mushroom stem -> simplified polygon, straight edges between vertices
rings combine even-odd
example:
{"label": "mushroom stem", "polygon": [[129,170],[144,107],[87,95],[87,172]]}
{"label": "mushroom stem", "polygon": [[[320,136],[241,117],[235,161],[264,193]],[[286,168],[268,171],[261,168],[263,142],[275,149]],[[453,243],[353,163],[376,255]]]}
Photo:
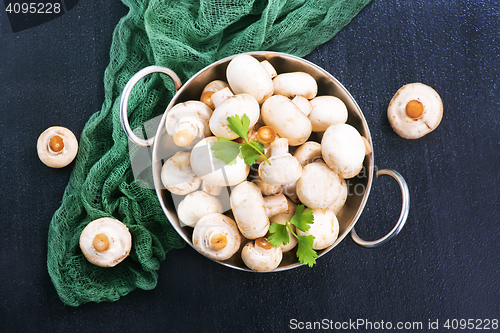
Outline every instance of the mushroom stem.
{"label": "mushroom stem", "polygon": [[278,194],[276,195],[268,196],[263,198],[264,200],[264,206],[266,210],[268,217],[272,217],[279,214],[286,213],[287,213],[289,209],[288,202],[284,194]]}
{"label": "mushroom stem", "polygon": [[60,153],[64,148],[64,139],[57,135],[53,135],[49,141],[48,145],[49,151],[50,151],[56,154]]}
{"label": "mushroom stem", "polygon": [[102,252],[106,251],[109,247],[109,239],[106,234],[100,233],[95,236],[93,240],[92,245],[95,249],[98,252]]}
{"label": "mushroom stem", "polygon": [[176,132],[173,138],[176,145],[183,147],[188,146],[192,142],[199,132],[198,127],[195,123],[197,121],[192,118],[183,118],[179,120],[176,130]]}
{"label": "mushroom stem", "polygon": [[222,233],[218,232],[218,233],[210,235],[209,242],[210,242],[210,246],[215,250],[220,250],[224,249],[227,245],[227,237]]}
{"label": "mushroom stem", "polygon": [[271,157],[276,156],[282,155],[288,153],[288,149],[289,147],[288,143],[288,139],[284,138],[280,138],[275,140],[271,143]]}

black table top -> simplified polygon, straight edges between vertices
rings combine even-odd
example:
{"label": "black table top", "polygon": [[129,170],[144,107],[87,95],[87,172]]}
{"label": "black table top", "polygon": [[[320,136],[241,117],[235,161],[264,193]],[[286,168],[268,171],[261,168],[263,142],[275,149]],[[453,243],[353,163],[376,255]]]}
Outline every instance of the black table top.
{"label": "black table top", "polygon": [[[368,249],[358,246],[348,237],[310,268],[304,266],[280,273],[256,274],[234,270],[208,260],[189,247],[170,252],[160,268],[157,288],[149,291],[136,290],[114,303],[89,303],[75,308],[64,305],[59,299],[47,272],[46,263],[48,225],[59,205],[72,168],[52,169],[44,166],[36,156],[37,135],[50,126],[61,125],[71,129],[78,136],[89,117],[100,109],[104,98],[103,78],[114,28],[127,9],[119,0],[105,2],[81,1],[65,14],[43,24],[13,33],[4,10],[0,17],[0,264],[0,331],[65,331],[69,332],[124,331],[212,332],[217,331],[291,331],[317,323],[315,328],[369,331],[384,331],[401,323],[425,331],[437,324],[441,332],[461,328],[467,319],[467,328],[497,328],[500,317],[500,190],[500,4],[496,1],[478,0],[448,1],[373,1],[339,34],[306,57],[335,76],[351,93],[360,106],[370,127],[376,168],[393,168],[401,173],[410,187],[411,207],[407,223],[400,234],[384,246]],[[420,81],[434,88],[443,99],[444,117],[435,131],[418,140],[403,139],[392,131],[386,115],[387,105],[394,94],[403,84]],[[387,176],[374,181],[368,204],[355,228],[363,238],[376,239],[388,232],[400,215],[401,195],[396,183]]]}

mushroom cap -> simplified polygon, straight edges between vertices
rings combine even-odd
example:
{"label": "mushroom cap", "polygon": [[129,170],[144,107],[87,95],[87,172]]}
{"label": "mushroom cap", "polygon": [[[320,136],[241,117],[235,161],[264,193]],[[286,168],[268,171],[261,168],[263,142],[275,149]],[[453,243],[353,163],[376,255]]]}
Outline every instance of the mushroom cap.
{"label": "mushroom cap", "polygon": [[342,179],[337,173],[332,170],[323,162],[309,163],[303,168],[302,175],[297,182],[296,188],[296,192],[299,199],[303,204],[310,208],[318,208],[325,209],[332,205],[336,201],[337,197],[341,191],[342,183]]}
{"label": "mushroom cap", "polygon": [[236,222],[241,233],[248,239],[254,239],[265,236],[269,228],[269,220],[262,195],[258,186],[253,183],[246,181],[244,181],[232,189],[230,196],[230,205]]}
{"label": "mushroom cap", "polygon": [[280,74],[273,79],[274,89],[274,95],[281,95],[292,98],[296,96],[302,96],[307,99],[311,99],[315,97],[317,93],[318,89],[317,83],[315,79],[309,74],[304,72],[292,72],[288,73],[284,73]]}
{"label": "mushroom cap", "polygon": [[282,192],[282,186],[280,185],[274,185],[267,182],[258,176],[254,181],[254,183],[258,186],[260,190],[263,195],[273,195],[278,194]]}
{"label": "mushroom cap", "polygon": [[317,157],[322,158],[321,148],[321,144],[317,142],[312,141],[308,141],[303,144],[297,148],[293,155],[298,161],[301,166],[303,167],[308,164],[313,162]]}
{"label": "mushroom cap", "polygon": [[163,164],[161,172],[161,179],[164,186],[172,193],[179,195],[185,195],[198,189],[201,184],[201,179],[197,177],[192,168],[190,162],[191,153],[181,151],[176,153]]}
{"label": "mushroom cap", "polygon": [[[194,228],[192,237],[193,245],[198,252],[206,256],[215,260],[224,260],[228,259],[232,256],[239,250],[241,243],[241,237],[236,224],[231,218],[219,213],[214,213],[206,215],[200,219]],[[222,248],[214,248],[213,243],[222,235],[226,243]]]}
{"label": "mushroom cap", "polygon": [[[78,142],[74,134],[68,128],[57,126],[47,128],[43,133],[40,134],[37,143],[37,150],[40,160],[46,165],[53,168],[61,168],[66,166],[72,162],[76,156],[78,151]],[[49,146],[50,139],[55,136],[59,136],[62,139],[64,146],[61,151],[57,152],[53,151]]]}
{"label": "mushroom cap", "polygon": [[333,204],[328,207],[328,209],[329,209],[335,213],[335,215],[337,215],[345,204],[346,200],[347,200],[348,192],[347,184],[345,180],[346,179],[341,178],[340,180],[341,186],[336,188],[338,191],[335,197],[336,198]]}
{"label": "mushroom cap", "polygon": [[180,221],[186,225],[192,227],[194,227],[201,218],[206,215],[214,213],[223,213],[223,208],[219,198],[206,193],[202,191],[196,191],[187,195],[179,204],[177,209],[177,213]]}
{"label": "mushroom cap", "polygon": [[191,166],[194,173],[203,180],[213,185],[220,186],[232,186],[240,183],[247,178],[250,171],[250,168],[239,155],[237,158],[235,164],[229,165],[214,156],[211,147],[218,140],[217,137],[208,137],[198,142],[191,151]]}
{"label": "mushroom cap", "polygon": [[272,185],[284,185],[296,182],[301,176],[302,172],[302,168],[296,158],[288,153],[276,156],[272,156],[268,159],[271,164],[270,165],[265,161],[260,163],[258,170],[260,178]]}
{"label": "mushroom cap", "polygon": [[226,72],[227,80],[232,91],[236,94],[246,93],[252,95],[257,100],[258,104],[262,103],[268,98],[273,95],[273,82],[270,75],[267,70],[258,60],[251,56],[246,54],[240,54],[232,59],[228,65]]}
{"label": "mushroom cap", "polygon": [[339,224],[337,218],[334,213],[330,210],[326,209],[312,209],[312,213],[314,217],[313,223],[310,225],[310,229],[308,231],[304,232],[298,229],[297,230],[297,235],[302,236],[309,235],[313,235],[315,238],[313,242],[312,249],[315,250],[321,250],[326,248],[330,246],[335,242],[338,237],[339,231]]}
{"label": "mushroom cap", "polygon": [[351,178],[358,174],[362,170],[362,165],[365,155],[365,144],[359,132],[352,126],[348,124],[335,124],[337,125],[332,125],[324,132],[321,143],[323,159],[328,166],[342,177],[345,178]]}
{"label": "mushroom cap", "polygon": [[202,92],[208,92],[206,91],[216,92],[221,90],[227,87],[229,87],[228,83],[222,80],[216,80],[209,82],[204,88]]}
{"label": "mushroom cap", "polygon": [[312,132],[320,132],[325,131],[331,125],[346,122],[348,117],[348,111],[346,106],[342,100],[334,96],[319,96],[312,99],[310,102],[312,106],[312,110],[308,117],[312,123]]}
{"label": "mushroom cap", "polygon": [[297,146],[302,144],[307,141],[312,131],[312,126],[309,119],[291,100],[284,96],[280,95],[274,95],[266,100],[263,104],[261,110],[261,116],[264,124],[273,127],[281,138],[287,138],[290,146]]}
{"label": "mushroom cap", "polygon": [[[104,217],[90,222],[83,230],[80,236],[79,245],[84,255],[88,261],[98,266],[105,267],[113,267],[125,259],[129,254],[131,249],[132,239],[131,235],[127,227],[121,222],[113,218]],[[107,249],[103,251],[97,251],[93,245],[94,239],[98,234],[103,234],[107,236],[109,243],[109,245]]]}
{"label": "mushroom cap", "polygon": [[197,137],[205,137],[212,136],[208,125],[213,113],[212,109],[202,102],[192,100],[174,105],[167,113],[165,122],[165,126],[168,134],[172,136],[177,132],[179,124],[185,121],[191,122],[193,126],[195,126],[198,132]]}
{"label": "mushroom cap", "polygon": [[[388,107],[387,114],[390,123],[395,132],[403,138],[412,139],[417,139],[431,132],[440,124],[443,113],[443,106],[442,101],[439,95],[433,88],[421,83],[410,83],[400,88],[393,97]],[[416,101],[420,102],[423,108],[423,112],[419,117],[415,118],[410,117],[407,113],[406,106],[411,101]]]}
{"label": "mushroom cap", "polygon": [[255,241],[248,242],[243,248],[241,255],[242,259],[246,266],[255,271],[264,272],[271,271],[278,267],[281,262],[283,256],[281,248],[272,246],[268,250],[255,244]]}
{"label": "mushroom cap", "polygon": [[[284,213],[276,215],[270,218],[270,223],[277,223],[283,225],[285,225],[288,220],[289,222],[295,213],[296,209],[296,204],[291,201],[293,200],[288,199],[289,211],[288,213]],[[287,230],[289,235],[289,242],[285,245],[281,244],[280,247],[282,250],[282,252],[288,252],[296,246],[298,242],[296,237],[292,234],[290,230]],[[295,227],[292,223],[291,228],[293,232],[297,232]]]}
{"label": "mushroom cap", "polygon": [[242,94],[231,96],[226,99],[218,105],[214,111],[209,123],[210,129],[215,136],[231,140],[238,138],[238,135],[229,128],[229,124],[227,118],[233,116],[238,115],[241,120],[244,114],[246,114],[250,120],[250,128],[256,124],[260,115],[260,108],[255,98],[251,94],[242,93]]}

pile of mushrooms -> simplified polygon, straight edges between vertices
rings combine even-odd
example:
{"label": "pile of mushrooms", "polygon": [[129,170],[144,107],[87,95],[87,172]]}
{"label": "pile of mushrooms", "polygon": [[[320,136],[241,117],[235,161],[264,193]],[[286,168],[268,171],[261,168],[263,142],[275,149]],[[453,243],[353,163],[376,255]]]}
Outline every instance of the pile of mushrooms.
{"label": "pile of mushrooms", "polygon": [[[227,68],[225,81],[219,80],[211,82],[204,88],[199,101],[189,101],[177,104],[168,111],[166,118],[166,130],[174,139],[175,144],[188,150],[176,153],[163,164],[161,179],[166,189],[177,195],[185,196],[176,208],[181,225],[193,228],[193,245],[202,254],[215,260],[226,260],[238,254],[249,268],[256,271],[271,271],[279,266],[284,252],[292,250],[297,243],[293,236],[286,246],[274,247],[267,240],[270,222],[283,224],[293,216],[297,204],[302,204],[312,211],[314,220],[307,234],[297,230],[298,235],[310,234],[315,236],[313,250],[325,249],[335,243],[339,232],[338,214],[347,199],[346,179],[356,176],[362,168],[365,154],[372,152],[369,144],[352,125],[346,124],[348,112],[343,101],[334,96],[317,96],[318,88],[316,80],[306,72],[278,73],[268,61],[260,62],[250,55],[242,54],[232,59]],[[247,140],[261,142],[270,164],[260,158],[254,173],[239,155],[231,166],[215,157],[211,147],[218,139],[241,140],[229,127],[227,117],[237,115],[241,118],[246,114],[251,121]],[[229,191],[230,210],[224,211],[220,194],[223,189]],[[317,132],[320,142],[311,141],[312,132]]]}

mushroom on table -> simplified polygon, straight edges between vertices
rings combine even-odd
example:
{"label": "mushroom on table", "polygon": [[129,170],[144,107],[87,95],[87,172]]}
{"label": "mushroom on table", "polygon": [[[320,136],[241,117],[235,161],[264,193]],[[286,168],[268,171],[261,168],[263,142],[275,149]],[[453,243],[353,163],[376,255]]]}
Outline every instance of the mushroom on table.
{"label": "mushroom on table", "polygon": [[67,128],[59,126],[54,126],[45,130],[39,137],[37,143],[37,150],[40,160],[46,165],[53,168],[61,168],[66,166],[72,162],[76,156],[78,151],[78,142],[74,134]]}

